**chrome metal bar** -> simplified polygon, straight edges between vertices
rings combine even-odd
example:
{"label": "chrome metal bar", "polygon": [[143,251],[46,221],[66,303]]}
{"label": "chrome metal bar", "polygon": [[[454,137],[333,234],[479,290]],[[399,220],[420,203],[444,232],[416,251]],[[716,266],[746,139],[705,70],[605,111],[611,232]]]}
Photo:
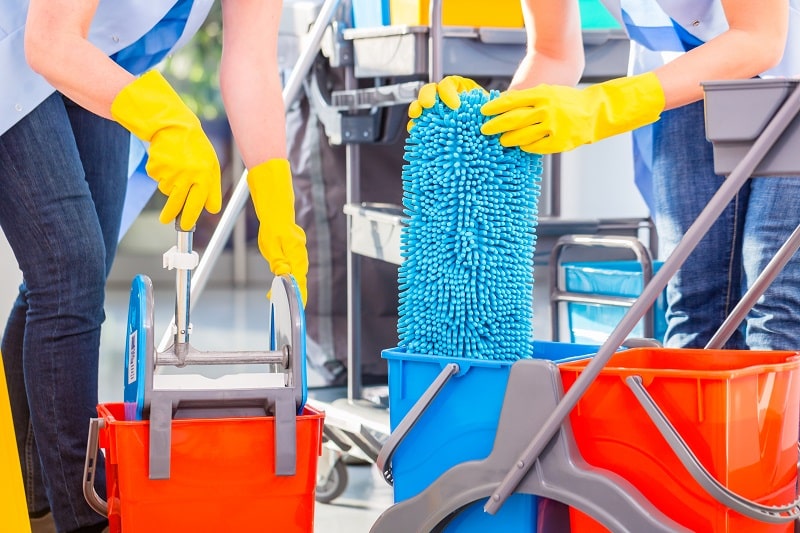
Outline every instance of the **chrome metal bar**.
{"label": "chrome metal bar", "polygon": [[[180,360],[188,352],[190,331],[190,307],[192,270],[187,268],[176,268],[176,292],[175,309],[176,325],[174,339],[174,352]],[[176,220],[177,238],[176,250],[180,254],[191,254],[193,242],[193,231],[181,231]]]}
{"label": "chrome metal bar", "polygon": [[635,302],[635,298],[607,296],[586,294],[570,292],[558,290],[551,291],[551,299],[557,299],[558,302],[565,302],[591,304],[604,305],[611,305],[623,307],[629,307]]}
{"label": "chrome metal bar", "polygon": [[[551,252],[550,257],[549,271],[551,287],[550,298],[551,326],[552,340],[558,340],[561,335],[561,304],[565,302],[588,303],[593,303],[605,305],[632,306],[636,299],[609,296],[577,293],[560,289],[560,282],[561,252],[570,246],[581,246],[626,249],[632,253],[642,268],[642,287],[646,286],[652,278],[653,271],[652,264],[652,257],[650,251],[635,237],[597,235],[565,235],[558,239]],[[643,318],[643,334],[646,339],[654,336],[654,311],[650,307]]]}
{"label": "chrome metal bar", "polygon": [[[235,187],[217,226],[202,256],[192,280],[192,291],[190,303],[194,303],[202,292],[207,282],[211,270],[219,258],[232,232],[239,214],[242,210],[249,196],[249,192],[246,179],[247,171],[245,170]],[[326,0],[322,7],[308,38],[305,46],[282,91],[284,105],[287,109],[300,94],[303,79],[310,69],[319,50],[325,30],[332,20],[341,0]],[[165,332],[159,345],[159,350],[166,349],[172,336],[172,327],[175,317]]]}
{"label": "chrome metal bar", "polygon": [[443,32],[442,0],[431,0],[429,10],[429,21],[430,25],[429,36],[429,82],[439,82],[443,74],[443,43],[444,39]]}
{"label": "chrome metal bar", "polygon": [[[352,401],[361,398],[362,390],[361,361],[361,331],[362,310],[361,301],[361,259],[359,255],[352,251],[352,217],[347,217],[347,299],[348,329],[347,400]],[[346,206],[360,202],[360,144],[348,143],[345,148],[346,154]],[[345,90],[357,89],[357,82],[352,67],[347,67],[345,78]]]}
{"label": "chrome metal bar", "polygon": [[203,352],[192,349],[188,351],[182,359],[169,350],[157,354],[156,361],[156,366],[211,365],[244,364],[272,364],[281,366],[285,369],[289,364],[289,358],[288,347],[282,350],[270,351],[248,351],[226,352]]}

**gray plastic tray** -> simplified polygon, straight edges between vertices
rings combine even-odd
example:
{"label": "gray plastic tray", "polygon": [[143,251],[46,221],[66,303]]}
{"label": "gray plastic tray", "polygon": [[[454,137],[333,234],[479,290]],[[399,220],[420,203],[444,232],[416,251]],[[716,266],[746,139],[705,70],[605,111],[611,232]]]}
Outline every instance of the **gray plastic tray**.
{"label": "gray plastic tray", "polygon": [[[429,28],[425,26],[394,25],[378,27],[345,29],[342,37],[353,43],[355,77],[364,78],[394,76],[428,76],[428,46]],[[525,54],[526,40],[525,29],[503,28],[483,28],[448,26],[443,29],[443,75],[454,74],[470,77],[511,77]],[[622,30],[585,30],[583,34],[586,63],[583,80],[599,80],[625,75],[628,61],[629,41]]]}
{"label": "gray plastic tray", "polygon": [[[726,176],[731,173],[800,80],[790,79],[749,79],[745,80],[704,82],[705,104],[706,136],[713,146],[715,173]],[[800,174],[800,129],[800,117],[795,117],[780,139],[775,143],[756,169],[754,176],[772,176]]]}
{"label": "gray plastic tray", "polygon": [[351,218],[351,251],[361,255],[378,259],[399,265],[402,261],[400,246],[400,236],[405,217],[402,207],[394,204],[374,203],[363,203],[359,204],[346,204],[343,209],[345,214]]}

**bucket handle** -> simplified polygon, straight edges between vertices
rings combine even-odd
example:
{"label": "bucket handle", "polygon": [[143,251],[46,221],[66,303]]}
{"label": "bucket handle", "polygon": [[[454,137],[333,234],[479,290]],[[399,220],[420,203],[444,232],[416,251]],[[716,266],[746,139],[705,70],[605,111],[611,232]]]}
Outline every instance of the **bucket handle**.
{"label": "bucket handle", "polygon": [[745,516],[764,522],[781,524],[800,519],[800,497],[788,505],[771,506],[763,505],[748,499],[732,491],[717,481],[699,461],[692,451],[645,388],[641,376],[633,376],[626,377],[626,383],[673,451],[690,474],[716,501]]}
{"label": "bucket handle", "polygon": [[91,508],[103,516],[108,516],[108,506],[107,501],[103,500],[97,493],[94,484],[99,446],[99,430],[105,427],[105,421],[101,418],[90,418],[86,457],[83,475],[83,491],[84,497]]}
{"label": "bucket handle", "polygon": [[460,370],[458,363],[447,363],[431,384],[404,417],[382,447],[376,459],[376,464],[388,484],[393,486],[393,477],[391,463],[391,459],[396,449],[452,376],[456,375]]}

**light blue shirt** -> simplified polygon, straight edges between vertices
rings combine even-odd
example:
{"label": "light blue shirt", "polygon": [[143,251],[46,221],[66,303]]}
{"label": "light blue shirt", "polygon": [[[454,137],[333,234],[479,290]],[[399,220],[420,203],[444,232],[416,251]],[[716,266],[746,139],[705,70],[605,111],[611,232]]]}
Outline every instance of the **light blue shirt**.
{"label": "light blue shirt", "polygon": [[[727,30],[729,26],[720,0],[601,0],[610,13],[619,21],[631,40],[631,51],[629,69],[630,75],[650,71],[670,61],[689,50],[714,38]],[[652,126],[646,126],[633,131],[634,171],[636,186],[653,213],[652,172]],[[789,11],[789,20],[787,40],[782,61],[770,70],[761,73],[761,77],[791,77],[800,75],[800,0],[787,0]]]}
{"label": "light blue shirt", "polygon": [[[632,42],[630,73],[635,74],[652,70],[674,58],[686,50],[687,40],[692,40],[695,45],[704,43],[728,30],[729,26],[720,0],[600,0],[626,30]],[[787,0],[789,15],[788,35],[783,57],[780,63],[773,68],[763,73],[761,77],[788,77],[800,74],[800,0]]]}
{"label": "light blue shirt", "polygon": [[[28,0],[0,0],[0,135],[6,131],[56,90],[44,78],[32,71],[25,60],[23,39],[28,6]],[[89,40],[106,53],[112,55],[135,43],[158,25],[179,1],[177,0],[101,0],[89,31]],[[199,29],[213,4],[213,0],[194,0],[183,24],[182,33],[171,36],[172,47],[160,57],[183,46]]]}

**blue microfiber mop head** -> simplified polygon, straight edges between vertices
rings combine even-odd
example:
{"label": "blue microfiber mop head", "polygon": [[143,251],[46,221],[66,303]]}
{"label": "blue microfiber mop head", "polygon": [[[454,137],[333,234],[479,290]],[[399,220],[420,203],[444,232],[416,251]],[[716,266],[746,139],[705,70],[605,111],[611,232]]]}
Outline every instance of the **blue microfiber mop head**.
{"label": "blue microfiber mop head", "polygon": [[533,263],[542,165],[541,156],[502,146],[498,137],[481,135],[480,128],[488,118],[479,113],[481,105],[498,95],[497,91],[487,94],[480,90],[461,93],[461,107],[454,111],[439,101],[418,118],[407,141],[404,158],[408,162],[403,168],[404,206],[408,221],[401,234],[400,299],[398,329],[400,344],[410,353],[492,360],[514,360],[533,356]]}

